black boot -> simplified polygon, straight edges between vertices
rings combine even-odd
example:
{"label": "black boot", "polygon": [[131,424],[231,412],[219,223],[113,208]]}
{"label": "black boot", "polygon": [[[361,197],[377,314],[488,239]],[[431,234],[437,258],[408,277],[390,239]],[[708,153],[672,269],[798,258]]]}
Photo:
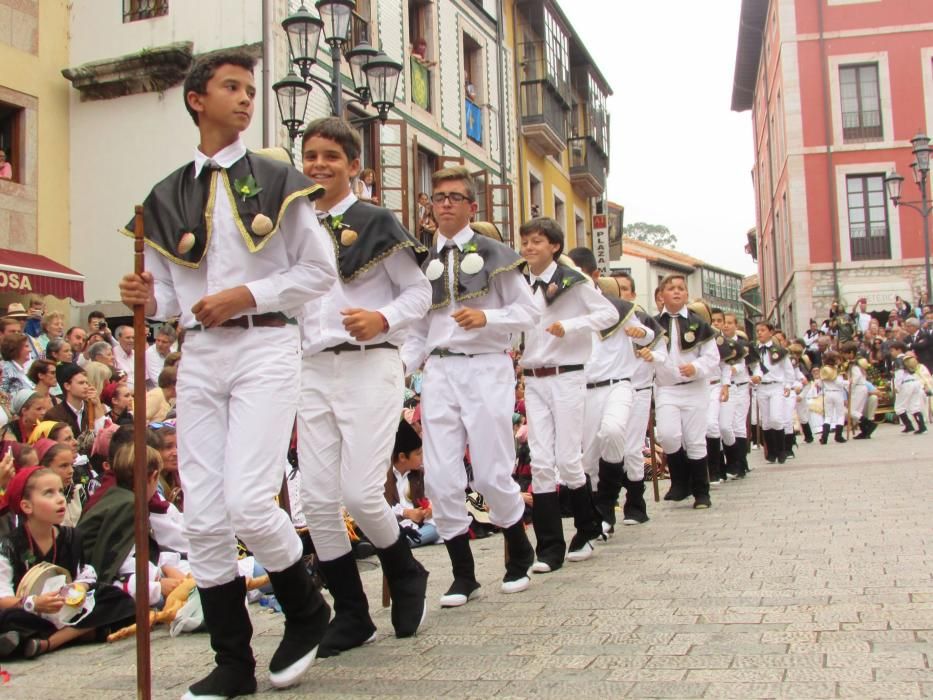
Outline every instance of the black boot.
{"label": "black boot", "polygon": [[707,457],[709,472],[709,478],[712,483],[719,483],[724,480],[724,476],[720,470],[720,465],[722,449],[721,438],[716,438],[706,437],[707,453]]}
{"label": "black boot", "polygon": [[374,639],[376,628],[369,614],[369,607],[353,552],[349,552],[335,560],[318,562],[319,568],[334,599],[334,616],[327,628],[318,650],[317,658],[326,658],[337,655],[344,651],[361,646]]}
{"label": "black boot", "polygon": [[711,506],[710,493],[710,486],[706,459],[702,458],[698,459],[688,459],[686,461],[689,469],[692,494],[694,497],[693,509],[706,509]]}
{"label": "black boot", "polygon": [[785,456],[786,459],[794,459],[795,455],[793,449],[796,443],[795,436],[792,432],[789,434],[785,432],[783,435],[783,444]]}
{"label": "black boot", "polygon": [[837,443],[843,443],[847,442],[846,438],[843,436],[844,426],[842,425],[836,425],[834,433],[834,441]]}
{"label": "black boot", "polygon": [[475,577],[475,567],[470,545],[469,532],[444,541],[451,561],[454,580],[447,592],[442,596],[440,601],[441,607],[458,607],[466,604],[469,600],[480,587]]}
{"label": "black boot", "polygon": [[905,433],[909,433],[914,432],[914,428],[910,421],[910,419],[906,412],[898,415],[905,428],[900,432]]}
{"label": "black boot", "polygon": [[313,662],[319,645],[327,629],[331,611],[318,589],[314,586],[303,560],[299,560],[281,572],[268,572],[275,596],[285,617],[285,625],[283,638],[273,655],[269,666],[271,684],[277,688],[285,688],[295,684]]}
{"label": "black boot", "polygon": [[734,444],[730,445],[723,444],[723,452],[725,457],[724,478],[730,478],[734,479],[741,478],[741,459],[739,452],[741,445],[741,438],[736,437]]}
{"label": "black boot", "polygon": [[398,540],[388,548],[376,551],[389,587],[392,599],[391,618],[397,639],[414,636],[427,614],[426,592],[429,572],[414,558],[406,536],[400,533]]}
{"label": "black boot", "polygon": [[594,550],[591,541],[605,537],[602,531],[601,520],[594,504],[592,491],[589,477],[585,477],[585,483],[581,486],[570,490],[571,501],[573,506],[575,533],[571,540],[566,558],[570,561],[582,561],[590,558]]}
{"label": "black boot", "polygon": [[776,429],[772,431],[772,439],[774,446],[776,459],[779,464],[785,464],[787,457],[787,453],[785,447],[785,434],[782,429]]}
{"label": "black boot", "polygon": [[828,423],[824,423],[822,427],[822,433],[819,441],[821,445],[826,445],[828,441],[828,438],[830,430],[830,426]]}
{"label": "black boot", "polygon": [[255,693],[257,687],[255,677],[255,662],[250,645],[252,626],[246,606],[246,587],[244,578],[238,577],[232,581],[218,586],[198,588],[204,618],[210,637],[211,645],[215,653],[215,668],[203,679],[191,685],[185,697],[194,700],[198,698],[228,698]]}
{"label": "black boot", "polygon": [[560,568],[563,564],[566,548],[562,526],[559,494],[555,491],[547,493],[533,493],[533,504],[532,508],[533,524],[536,540],[535,552],[537,558],[531,570],[536,573],[548,573]]}
{"label": "black boot", "polygon": [[927,432],[927,427],[922,413],[917,412],[913,414],[913,416],[916,422],[918,427],[915,434],[922,434]]}
{"label": "black boot", "polygon": [[675,453],[667,454],[668,469],[670,477],[670,487],[663,499],[669,501],[682,501],[689,497],[690,493],[688,467],[686,463],[686,456],[682,448]]}
{"label": "black boot", "polygon": [[861,432],[852,438],[855,440],[871,439],[869,438],[876,428],[876,424],[866,416],[862,416],[859,420],[859,427]]}
{"label": "black boot", "polygon": [[530,583],[528,572],[534,563],[535,554],[527,535],[523,518],[519,518],[515,524],[503,530],[504,539],[508,547],[508,559],[506,563],[506,570],[501,587],[501,593],[516,593],[526,590]]}
{"label": "black boot", "polygon": [[750,471],[747,458],[749,453],[749,438],[740,438],[736,437],[736,454],[738,458],[740,467],[738,474],[739,478],[744,478],[746,474]]}
{"label": "black boot", "polygon": [[778,451],[775,445],[774,436],[774,430],[770,429],[765,429],[763,432],[763,438],[765,450],[765,458],[768,463],[775,463],[777,460]]}
{"label": "black boot", "polygon": [[645,484],[644,480],[633,481],[626,478],[625,485],[626,494],[623,509],[623,525],[633,525],[645,523],[649,520],[646,502],[644,497],[645,491]]}
{"label": "black boot", "polygon": [[603,524],[603,531],[607,534],[614,532],[614,526],[616,522],[615,509],[622,487],[627,485],[622,462],[614,463],[599,459],[599,479],[594,498],[595,507],[601,518]]}
{"label": "black boot", "polygon": [[808,444],[812,443],[814,439],[813,437],[812,430],[808,422],[802,422],[801,426],[804,437],[805,442]]}

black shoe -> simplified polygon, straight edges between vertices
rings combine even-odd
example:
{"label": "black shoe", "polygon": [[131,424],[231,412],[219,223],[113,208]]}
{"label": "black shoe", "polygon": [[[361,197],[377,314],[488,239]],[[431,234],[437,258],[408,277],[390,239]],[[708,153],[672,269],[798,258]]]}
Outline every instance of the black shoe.
{"label": "black shoe", "polygon": [[215,667],[206,677],[191,685],[183,700],[197,700],[201,698],[229,698],[256,693],[255,662],[250,645],[252,626],[246,606],[246,586],[244,577],[238,577],[232,581],[218,586],[198,588],[205,623],[209,632],[211,645],[215,653]]}
{"label": "black shoe", "polygon": [[286,688],[298,683],[301,677],[314,661],[318,647],[327,630],[331,610],[319,591],[313,584],[303,560],[299,558],[297,562],[280,572],[268,572],[276,599],[280,605],[285,618],[284,635],[269,664],[271,684],[277,688]]}
{"label": "black shoe", "polygon": [[391,619],[397,638],[406,638],[415,635],[427,614],[426,592],[429,573],[413,556],[407,539],[404,534],[400,534],[398,540],[387,549],[376,550],[392,597]]}
{"label": "black shoe", "polygon": [[594,504],[603,523],[607,524],[609,528],[603,527],[604,531],[608,529],[613,530],[616,523],[615,509],[622,487],[626,486],[627,480],[625,476],[623,462],[609,462],[600,458],[599,463],[599,478],[596,490],[593,496]]}
{"label": "black shoe", "polygon": [[871,435],[877,428],[877,424],[873,420],[866,416],[863,416],[860,422],[861,430],[862,431],[859,437],[866,439],[870,439]]}
{"label": "black shoe", "polygon": [[819,441],[821,445],[826,445],[828,441],[828,437],[830,432],[830,426],[828,423],[824,423],[822,427],[822,433]]}
{"label": "black shoe", "polygon": [[804,435],[804,439],[807,444],[811,444],[814,440],[812,430],[808,422],[804,422],[801,427]]}
{"label": "black shoe", "polygon": [[707,465],[705,457],[698,459],[686,459],[689,470],[692,494],[694,497],[694,508],[707,508],[711,506],[710,495],[710,486]]}
{"label": "black shoe", "polygon": [[360,577],[354,553],[349,552],[343,556],[333,561],[319,561],[319,567],[327,583],[327,587],[334,599],[334,617],[330,622],[320,643],[317,658],[327,658],[363,645],[375,638],[376,628],[370,617],[368,603]]}
{"label": "black shoe", "polygon": [[668,492],[664,495],[664,500],[678,502],[690,497],[689,468],[686,463],[686,455],[682,448],[678,452],[667,454],[668,469],[670,477],[670,487]]}
{"label": "black shoe", "polygon": [[470,545],[469,533],[465,533],[445,541],[444,543],[450,557],[454,579],[453,583],[446,593],[440,599],[441,607],[458,607],[466,604],[480,587],[475,578],[475,567]]}
{"label": "black shoe", "polygon": [[735,451],[739,464],[738,478],[743,478],[750,470],[747,459],[749,451],[749,443],[747,437],[743,438],[736,437]]}
{"label": "black shoe", "polygon": [[501,593],[516,593],[526,590],[530,584],[529,571],[534,562],[535,557],[534,550],[528,538],[523,519],[521,517],[515,524],[503,530],[503,535],[508,548],[508,559],[506,563],[506,570],[501,587]]}
{"label": "black shoe", "polygon": [[864,415],[858,420],[858,426],[860,430],[859,434],[853,436],[852,439],[855,440],[861,440],[868,439],[870,435],[871,430],[866,426],[866,423],[872,423]]}
{"label": "black shoe", "polygon": [[898,415],[905,428],[900,432],[905,433],[910,433],[915,431],[911,423],[909,417],[906,412]]}
{"label": "black shoe", "polygon": [[775,443],[775,430],[771,429],[767,429],[763,431],[766,453],[765,458],[768,463],[773,463],[777,462],[779,450]]}
{"label": "black shoe", "polygon": [[846,439],[843,435],[844,427],[843,425],[839,425],[835,427],[834,436],[834,441],[837,443],[844,443],[848,441]]}
{"label": "black shoe", "polygon": [[783,444],[785,456],[786,459],[795,459],[795,454],[793,450],[796,443],[795,436],[793,433],[789,434],[785,432],[783,435]]}
{"label": "black shoe", "polygon": [[630,525],[642,524],[648,522],[647,507],[644,495],[646,489],[644,480],[633,481],[626,479],[625,486],[626,493],[625,500],[623,507],[623,525]]}
{"label": "black shoe", "polygon": [[574,525],[578,534],[588,541],[604,538],[601,525],[602,521],[600,515],[595,507],[590,479],[586,475],[584,485],[570,490],[570,495],[573,511]]}
{"label": "black shoe", "polygon": [[695,497],[693,508],[696,509],[709,509],[711,506],[711,500],[709,494]]}
{"label": "black shoe", "polygon": [[557,491],[547,493],[533,493],[532,519],[536,540],[535,552],[537,560],[531,570],[536,573],[548,573],[561,567],[564,560],[566,548],[560,510],[560,497]]}
{"label": "black shoe", "polygon": [[924,418],[922,414],[918,412],[913,414],[915,420],[919,428],[916,430],[916,434],[922,434],[927,432],[927,427]]}
{"label": "black shoe", "polygon": [[707,455],[707,460],[709,471],[709,479],[713,482],[718,482],[723,478],[720,466],[721,457],[723,446],[720,438],[716,438],[706,437]]}

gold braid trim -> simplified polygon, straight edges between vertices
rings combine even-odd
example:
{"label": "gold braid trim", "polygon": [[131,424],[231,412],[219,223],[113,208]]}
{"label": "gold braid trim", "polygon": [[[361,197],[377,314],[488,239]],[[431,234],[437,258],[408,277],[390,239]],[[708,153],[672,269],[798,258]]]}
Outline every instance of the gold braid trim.
{"label": "gold braid trim", "polygon": [[393,246],[358,269],[350,276],[346,277],[339,273],[339,257],[340,245],[335,232],[325,218],[321,220],[322,225],[330,235],[335,251],[335,258],[338,262],[338,274],[340,274],[341,280],[346,283],[351,282],[361,275],[364,274],[395,253],[406,248],[413,248],[416,252],[420,248],[425,251],[428,251],[425,247],[416,241],[412,240],[408,241],[402,241]]}
{"label": "gold braid trim", "polygon": [[623,327],[627,321],[631,318],[635,311],[634,304],[627,315],[623,318],[620,318],[616,325],[612,327],[607,333],[600,332],[601,339],[604,341],[608,339],[617,333],[619,329]]}
{"label": "gold braid trim", "polygon": [[[455,299],[459,302],[483,296],[489,293],[489,284],[496,275],[509,271],[514,270],[526,261],[520,258],[508,266],[495,269],[488,274],[486,287],[476,292],[460,296],[455,293]],[[459,278],[459,264],[455,270],[456,275],[455,284]]]}

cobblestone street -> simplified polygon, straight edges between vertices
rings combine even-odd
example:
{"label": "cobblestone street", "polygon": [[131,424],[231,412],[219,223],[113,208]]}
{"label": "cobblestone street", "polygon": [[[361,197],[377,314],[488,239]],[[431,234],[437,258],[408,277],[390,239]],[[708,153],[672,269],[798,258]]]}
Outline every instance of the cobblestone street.
{"label": "cobblestone street", "polygon": [[[713,509],[697,513],[687,505],[649,504],[652,519],[646,526],[623,528],[586,563],[568,563],[556,574],[534,577],[529,592],[506,597],[497,590],[502,567],[502,539],[494,537],[473,543],[484,596],[461,609],[439,610],[437,599],[449,583],[449,565],[443,545],[417,552],[431,573],[429,617],[418,637],[406,641],[392,638],[388,612],[379,607],[381,575],[368,561],[362,573],[380,635],[376,644],[315,664],[301,686],[281,693],[271,691],[266,666],[281,632],[281,617],[252,605],[261,696],[283,700],[308,697],[595,698],[640,697],[707,698],[860,698],[933,697],[933,530],[930,517],[933,486],[929,436],[902,436],[894,426],[882,426],[870,441],[800,446],[797,459],[782,466],[765,465],[759,451],[751,454],[749,478],[713,488]],[[13,680],[1,690],[3,698],[131,698],[134,694],[134,645],[128,641],[106,646],[85,646],[6,666]],[[207,636],[189,635],[173,640],[160,628],[153,638],[154,698],[177,698],[212,665]]]}

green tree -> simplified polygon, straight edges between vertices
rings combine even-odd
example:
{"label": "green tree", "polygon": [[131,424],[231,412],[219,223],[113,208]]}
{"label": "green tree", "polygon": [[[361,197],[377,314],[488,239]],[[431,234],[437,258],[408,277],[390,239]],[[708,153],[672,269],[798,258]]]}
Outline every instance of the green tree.
{"label": "green tree", "polygon": [[667,226],[651,224],[643,222],[637,222],[625,226],[623,230],[625,236],[639,240],[656,246],[668,248],[676,248],[677,242],[677,236],[670,231]]}

